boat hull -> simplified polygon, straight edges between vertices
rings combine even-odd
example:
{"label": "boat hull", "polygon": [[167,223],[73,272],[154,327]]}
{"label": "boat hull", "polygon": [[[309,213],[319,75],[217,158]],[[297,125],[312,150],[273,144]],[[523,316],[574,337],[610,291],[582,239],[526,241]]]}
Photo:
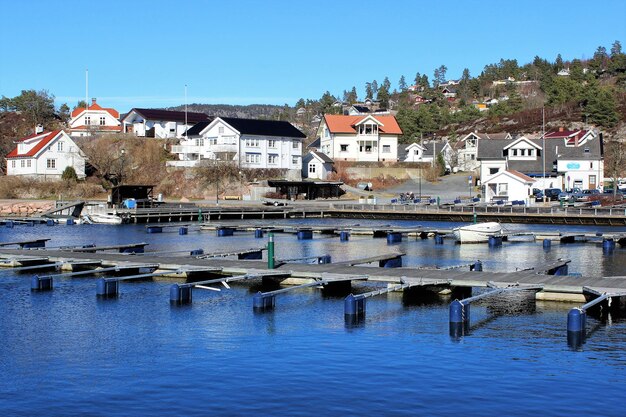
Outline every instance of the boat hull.
{"label": "boat hull", "polygon": [[117,215],[105,214],[90,213],[83,216],[83,218],[85,223],[98,224],[120,225],[123,221],[123,219]]}
{"label": "boat hull", "polygon": [[496,222],[485,222],[487,223],[482,223],[465,226],[453,229],[453,235],[456,241],[460,243],[478,243],[487,242],[490,236],[496,235],[500,235],[502,231],[502,228],[500,224]]}

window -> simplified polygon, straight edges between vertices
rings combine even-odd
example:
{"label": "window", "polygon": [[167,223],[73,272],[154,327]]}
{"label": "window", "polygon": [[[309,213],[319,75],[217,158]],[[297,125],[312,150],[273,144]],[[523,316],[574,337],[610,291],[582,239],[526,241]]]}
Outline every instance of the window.
{"label": "window", "polygon": [[292,142],[292,148],[294,149],[298,149],[299,145],[299,142],[295,140],[293,141]]}
{"label": "window", "polygon": [[389,153],[391,152],[390,148],[390,145],[383,145],[382,150],[383,153]]}
{"label": "window", "polygon": [[489,168],[489,174],[491,175],[495,174],[499,172],[499,168]]}
{"label": "window", "polygon": [[341,144],[343,145],[340,145],[340,151],[342,152],[346,152],[348,151],[348,147],[347,143],[346,145]]}
{"label": "window", "polygon": [[326,127],[324,130],[324,135],[325,137],[329,137],[330,136],[329,131],[328,127],[327,129]]}
{"label": "window", "polygon": [[593,169],[593,162],[590,162],[590,169]]}
{"label": "window", "polygon": [[31,159],[27,160],[27,167],[30,168],[31,166],[31,160],[29,160]]}
{"label": "window", "polygon": [[88,126],[91,124],[91,120],[89,116],[86,116],[85,119],[85,125]]}
{"label": "window", "polygon": [[251,154],[247,153],[246,156],[245,162],[255,164],[260,163],[260,159],[261,155],[259,154]]}
{"label": "window", "polygon": [[276,148],[276,140],[268,140],[268,147],[271,148]]}
{"label": "window", "polygon": [[415,149],[414,151],[414,155],[419,156],[419,149]]}
{"label": "window", "polygon": [[526,150],[527,149],[520,149],[520,156],[525,156]]}
{"label": "window", "polygon": [[106,118],[103,116],[101,116],[100,119],[100,125],[103,126],[104,126],[106,122]]}
{"label": "window", "polygon": [[590,149],[588,148],[584,148],[584,153],[590,153]]}
{"label": "window", "polygon": [[259,139],[246,139],[245,142],[246,147],[259,147]]}
{"label": "window", "polygon": [[471,160],[475,160],[476,156],[475,154],[470,154],[470,158]]}
{"label": "window", "polygon": [[221,134],[225,133],[224,132],[224,128],[225,127],[221,126],[218,128],[218,133]]}
{"label": "window", "polygon": [[276,164],[277,162],[277,155],[268,155],[268,164]]}
{"label": "window", "polygon": [[195,139],[195,144],[196,146],[200,146],[200,147],[204,146],[204,139],[202,138],[197,138],[199,139]]}
{"label": "window", "polygon": [[499,189],[498,195],[503,196],[509,195],[508,194],[508,184],[506,183],[499,183],[498,186],[498,191]]}
{"label": "window", "polygon": [[517,156],[518,155],[518,151],[517,149],[513,149],[513,156]]}
{"label": "window", "polygon": [[533,156],[534,154],[534,149],[529,149],[528,152],[528,156]]}
{"label": "window", "polygon": [[297,157],[292,157],[292,163],[293,165],[297,165],[299,161],[299,158]]}
{"label": "window", "polygon": [[23,168],[25,167],[25,160],[22,159],[20,162],[20,167]]}
{"label": "window", "polygon": [[57,150],[58,152],[62,152],[63,150],[63,142],[61,141],[60,140],[57,144]]}
{"label": "window", "polygon": [[56,167],[56,160],[54,159],[47,159],[47,169],[55,169]]}
{"label": "window", "polygon": [[16,168],[16,161],[14,160],[10,162],[12,163],[11,164],[12,168]]}
{"label": "window", "polygon": [[315,173],[316,171],[316,165],[314,164],[309,164],[309,173]]}

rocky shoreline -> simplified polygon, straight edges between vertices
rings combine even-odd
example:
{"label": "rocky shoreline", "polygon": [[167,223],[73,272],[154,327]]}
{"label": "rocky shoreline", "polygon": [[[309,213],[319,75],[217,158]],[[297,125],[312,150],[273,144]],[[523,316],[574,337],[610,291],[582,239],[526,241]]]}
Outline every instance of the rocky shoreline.
{"label": "rocky shoreline", "polygon": [[54,208],[56,203],[52,201],[26,201],[22,200],[18,201],[14,200],[5,200],[0,202],[0,217],[25,216],[30,216],[40,214]]}

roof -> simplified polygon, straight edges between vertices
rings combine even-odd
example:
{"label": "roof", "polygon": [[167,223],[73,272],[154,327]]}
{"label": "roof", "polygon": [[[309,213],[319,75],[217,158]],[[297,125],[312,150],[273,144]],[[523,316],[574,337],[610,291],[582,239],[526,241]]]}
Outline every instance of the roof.
{"label": "roof", "polygon": [[146,120],[170,121],[183,122],[187,121],[189,123],[197,123],[201,121],[209,120],[209,116],[205,113],[192,112],[176,111],[157,109],[134,108],[123,118],[125,119],[134,112],[138,114]]}
{"label": "roof", "polygon": [[534,182],[534,180],[530,177],[516,170],[508,170],[505,172],[507,172],[527,182]]}
{"label": "roof", "polygon": [[183,136],[200,136],[202,131],[203,130],[209,125],[212,120],[204,120],[206,121],[201,121],[196,123],[183,134]]}
{"label": "roof", "polygon": [[321,145],[321,140],[318,136],[312,143],[307,146],[307,148],[319,148]]}
{"label": "roof", "polygon": [[368,107],[359,105],[353,105],[352,107],[359,112],[364,113],[369,113],[370,111],[370,109]]}
{"label": "roof", "polygon": [[522,181],[526,183],[534,183],[536,180],[516,170],[510,169],[505,171],[501,171],[485,179],[484,183],[488,183],[492,181],[497,178],[507,174],[511,177],[519,181]]}
{"label": "roof", "polygon": [[546,139],[551,138],[549,139],[556,138],[567,138],[574,137],[580,134],[580,137],[585,136],[583,135],[587,133],[587,131],[583,130],[572,130],[574,131],[566,130],[561,130],[559,131],[546,133],[545,135]]}
{"label": "roof", "polygon": [[329,157],[325,154],[321,152],[315,151],[313,151],[309,152],[317,157],[325,163],[334,163],[334,161]]}
{"label": "roof", "polygon": [[375,115],[377,116],[368,115],[364,116],[360,115],[351,116],[337,115],[333,115],[325,114],[324,119],[331,133],[350,133],[355,134],[356,130],[354,126],[367,117],[373,118],[383,125],[379,127],[379,131],[383,134],[394,134],[401,135],[402,131],[399,126],[395,117],[391,115]]}
{"label": "roof", "polygon": [[[91,103],[93,104],[87,107],[89,111],[104,111],[108,112],[112,116],[118,120],[120,116],[118,111],[112,108],[104,108],[99,105],[96,103]],[[72,112],[70,117],[75,118],[85,111],[85,107],[76,107]]]}
{"label": "roof", "polygon": [[52,132],[44,132],[40,134],[30,135],[24,138],[19,139],[17,142],[23,142],[30,139],[41,137],[37,144],[26,153],[24,154],[18,154],[18,147],[16,146],[7,156],[7,158],[31,157],[35,157],[39,151],[49,144],[53,139],[57,137],[63,130],[56,130]]}
{"label": "roof", "polygon": [[242,134],[266,136],[273,136],[297,138],[306,138],[306,135],[299,130],[289,122],[283,121],[268,120],[248,119],[225,117],[219,117],[219,118]]}

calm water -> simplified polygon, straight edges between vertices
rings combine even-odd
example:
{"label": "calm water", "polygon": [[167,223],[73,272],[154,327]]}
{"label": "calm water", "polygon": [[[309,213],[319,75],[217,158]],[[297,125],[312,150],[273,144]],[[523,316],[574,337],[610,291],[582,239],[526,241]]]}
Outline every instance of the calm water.
{"label": "calm water", "polygon": [[[616,317],[604,323],[589,319],[590,336],[579,351],[569,349],[566,342],[566,315],[575,304],[536,302],[520,294],[472,306],[471,334],[455,341],[448,335],[448,298],[416,304],[395,293],[368,299],[366,320],[358,326],[345,326],[342,297],[323,297],[317,289],[295,291],[278,296],[274,312],[253,314],[251,286],[238,284],[219,293],[195,290],[193,306],[173,307],[169,305],[169,282],[122,283],[120,297],[114,300],[97,300],[94,278],[56,279],[54,292],[30,293],[31,274],[0,270],[0,415],[111,415],[115,416],[144,415],[440,415],[591,415],[624,416],[622,400],[626,386],[626,321]],[[625,275],[626,249],[617,248],[611,255],[603,255],[601,247],[589,244],[557,245],[544,252],[540,242],[508,244],[494,250],[485,245],[434,245],[433,240],[408,240],[388,246],[385,239],[353,236],[349,242],[316,234],[312,241],[297,241],[294,235],[277,235],[276,246],[277,258],[331,254],[334,262],[395,250],[406,252],[405,266],[448,266],[482,259],[485,270],[510,271],[561,257],[571,258],[570,271],[591,275]],[[92,243],[107,244],[145,241],[153,251],[185,251],[200,248],[210,251],[259,247],[266,243],[251,233],[219,238],[212,231],[190,231],[186,237],[176,233],[146,234],[143,226],[81,226],[0,228],[0,241],[50,236],[49,246]],[[529,226],[507,225],[513,230],[529,230]],[[324,219],[323,223],[357,223]],[[386,224],[411,225],[400,221]],[[320,223],[318,219],[299,222]],[[563,225],[552,229],[566,231]]]}

